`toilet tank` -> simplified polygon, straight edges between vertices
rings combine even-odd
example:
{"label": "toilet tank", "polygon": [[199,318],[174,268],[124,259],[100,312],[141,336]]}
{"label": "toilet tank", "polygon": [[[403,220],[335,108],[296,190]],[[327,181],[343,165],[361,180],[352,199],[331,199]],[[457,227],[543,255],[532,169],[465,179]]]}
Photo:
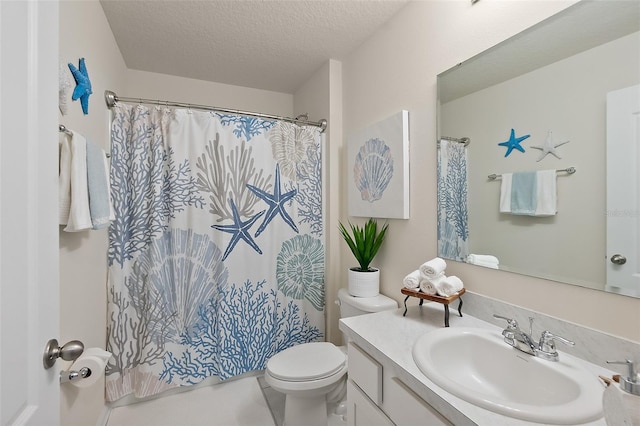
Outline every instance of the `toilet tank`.
{"label": "toilet tank", "polygon": [[398,305],[396,301],[388,297],[381,294],[373,297],[358,297],[350,295],[346,289],[342,288],[338,292],[338,303],[340,307],[340,314],[341,318],[345,318],[353,316],[382,311],[387,310],[393,310],[398,308]]}

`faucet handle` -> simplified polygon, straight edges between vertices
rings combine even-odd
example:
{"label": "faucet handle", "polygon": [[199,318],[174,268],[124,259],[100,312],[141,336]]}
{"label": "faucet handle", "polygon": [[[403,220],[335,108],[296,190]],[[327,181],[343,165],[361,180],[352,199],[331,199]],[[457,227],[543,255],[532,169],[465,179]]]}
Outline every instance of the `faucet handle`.
{"label": "faucet handle", "polygon": [[508,326],[506,327],[510,330],[517,330],[519,329],[517,321],[514,319],[495,314],[493,314],[493,317],[497,319],[501,319],[507,321]]}
{"label": "faucet handle", "polygon": [[566,345],[570,346],[574,346],[575,342],[572,341],[560,336],[555,335],[550,332],[545,330],[542,333],[538,346],[537,356],[547,360],[554,361],[558,361],[559,357],[556,348],[555,341],[558,341]]}

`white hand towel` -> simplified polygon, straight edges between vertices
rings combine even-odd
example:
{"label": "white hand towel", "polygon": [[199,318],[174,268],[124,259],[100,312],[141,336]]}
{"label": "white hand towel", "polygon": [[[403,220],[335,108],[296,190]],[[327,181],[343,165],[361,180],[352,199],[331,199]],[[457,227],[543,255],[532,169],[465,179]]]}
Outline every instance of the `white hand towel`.
{"label": "white hand towel", "polygon": [[501,178],[500,199],[499,211],[502,213],[511,213],[511,203],[512,181],[512,173],[503,173]]}
{"label": "white hand towel", "polygon": [[[71,139],[69,142],[70,161],[68,161],[69,169],[70,181],[70,202],[68,206],[68,215],[66,205],[60,205],[60,224],[66,224],[65,231],[70,232],[74,232],[92,228],[92,224],[89,205],[86,156],[86,139],[80,134],[71,130],[72,136],[65,135],[66,139]],[[59,180],[66,179],[62,174],[62,168],[59,175]],[[61,157],[61,167],[64,165]]]}
{"label": "white hand towel", "polygon": [[441,258],[437,257],[422,264],[419,269],[423,277],[428,278],[436,278],[445,271],[446,267],[446,262]]}
{"label": "white hand towel", "polygon": [[437,289],[443,279],[446,278],[444,271],[437,276],[433,278],[427,278],[421,275],[420,283],[419,287],[422,292],[429,295],[437,295]]}
{"label": "white hand towel", "polygon": [[463,288],[463,282],[456,276],[448,276],[450,277],[445,277],[438,283],[437,288],[437,293],[442,296],[447,297],[451,296],[459,291]]}
{"label": "white hand towel", "polygon": [[408,288],[414,290],[419,288],[420,284],[420,270],[416,270],[406,276],[403,280],[403,284],[405,288]]}
{"label": "white hand towel", "polygon": [[59,148],[59,179],[58,183],[59,207],[58,212],[60,225],[67,225],[71,203],[71,155],[70,138],[64,133],[60,133]]}
{"label": "white hand towel", "polygon": [[535,216],[554,216],[557,212],[557,201],[556,172],[553,168],[552,170],[541,170],[536,173],[537,188],[536,191],[537,203],[535,212]]}

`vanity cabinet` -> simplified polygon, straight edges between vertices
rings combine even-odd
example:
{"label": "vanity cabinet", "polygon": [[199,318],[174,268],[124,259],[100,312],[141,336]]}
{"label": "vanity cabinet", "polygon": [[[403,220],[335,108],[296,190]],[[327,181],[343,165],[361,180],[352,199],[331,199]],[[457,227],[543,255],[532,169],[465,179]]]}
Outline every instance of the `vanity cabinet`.
{"label": "vanity cabinet", "polygon": [[348,346],[348,371],[347,398],[348,403],[347,418],[348,426],[393,425],[416,425],[421,424],[437,426],[442,425],[452,425],[433,408],[416,394],[396,376],[392,367],[386,367],[351,341]]}

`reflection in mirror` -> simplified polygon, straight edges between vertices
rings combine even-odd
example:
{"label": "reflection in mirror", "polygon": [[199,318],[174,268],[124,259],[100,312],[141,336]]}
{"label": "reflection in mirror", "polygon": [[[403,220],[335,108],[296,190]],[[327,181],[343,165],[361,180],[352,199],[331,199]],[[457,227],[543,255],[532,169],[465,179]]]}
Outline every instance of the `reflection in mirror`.
{"label": "reflection in mirror", "polygon": [[[441,257],[626,295],[640,297],[640,256],[638,249],[640,222],[640,185],[638,172],[640,158],[640,2],[634,1],[583,1],[438,76],[438,252]],[[467,148],[454,140],[465,137],[471,139]],[[566,173],[572,167],[576,173]]]}

